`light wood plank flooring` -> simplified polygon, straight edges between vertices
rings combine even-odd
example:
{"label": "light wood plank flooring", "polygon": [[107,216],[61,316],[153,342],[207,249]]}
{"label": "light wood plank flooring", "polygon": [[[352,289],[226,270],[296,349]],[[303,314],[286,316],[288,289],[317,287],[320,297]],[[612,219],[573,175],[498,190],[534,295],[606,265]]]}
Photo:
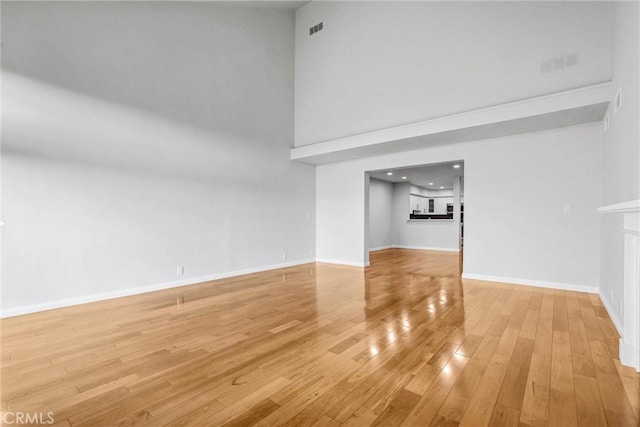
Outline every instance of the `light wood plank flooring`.
{"label": "light wood plank flooring", "polygon": [[324,264],[306,265],[2,320],[2,411],[53,412],[57,425],[109,426],[114,425],[298,425],[331,426],[403,425],[638,426],[640,378],[634,370],[620,366],[617,354],[618,335],[596,295],[460,279],[459,255],[394,249],[372,253],[372,267],[364,269]]}

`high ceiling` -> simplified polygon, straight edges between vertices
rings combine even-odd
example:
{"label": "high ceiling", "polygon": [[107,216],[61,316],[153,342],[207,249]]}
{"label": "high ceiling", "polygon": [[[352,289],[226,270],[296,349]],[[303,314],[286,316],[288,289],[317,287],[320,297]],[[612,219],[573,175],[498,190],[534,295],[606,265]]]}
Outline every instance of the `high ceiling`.
{"label": "high ceiling", "polygon": [[282,0],[283,1],[260,0],[228,0],[224,1],[210,0],[209,1],[221,4],[228,5],[238,6],[253,7],[259,7],[280,9],[291,10],[295,10],[304,5],[310,2],[308,1]]}
{"label": "high ceiling", "polygon": [[[382,170],[369,172],[372,178],[394,183],[409,182],[415,185],[429,189],[440,190],[442,186],[445,189],[452,189],[454,179],[464,175],[464,161],[453,162],[420,166],[414,167]],[[454,168],[454,165],[460,165],[460,168]],[[393,175],[387,175],[390,171]]]}

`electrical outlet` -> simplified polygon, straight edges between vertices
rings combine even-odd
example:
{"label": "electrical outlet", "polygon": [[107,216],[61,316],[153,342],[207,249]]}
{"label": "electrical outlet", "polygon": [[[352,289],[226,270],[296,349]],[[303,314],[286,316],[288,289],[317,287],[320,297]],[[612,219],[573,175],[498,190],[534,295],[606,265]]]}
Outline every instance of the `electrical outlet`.
{"label": "electrical outlet", "polygon": [[179,278],[180,277],[184,276],[184,266],[178,266],[176,270],[176,274]]}
{"label": "electrical outlet", "polygon": [[572,208],[571,204],[565,204],[563,207],[563,213],[566,215],[570,215],[572,211]]}
{"label": "electrical outlet", "polygon": [[285,252],[283,252],[282,257],[283,260],[287,260],[287,253]]}

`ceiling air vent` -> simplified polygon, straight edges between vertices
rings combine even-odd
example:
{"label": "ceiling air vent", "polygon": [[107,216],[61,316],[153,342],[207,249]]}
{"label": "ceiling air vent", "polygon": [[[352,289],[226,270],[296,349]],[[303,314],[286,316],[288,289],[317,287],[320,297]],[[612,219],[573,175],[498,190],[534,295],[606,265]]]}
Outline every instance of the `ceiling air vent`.
{"label": "ceiling air vent", "polygon": [[309,28],[309,34],[310,36],[322,30],[323,30],[323,23],[321,22]]}

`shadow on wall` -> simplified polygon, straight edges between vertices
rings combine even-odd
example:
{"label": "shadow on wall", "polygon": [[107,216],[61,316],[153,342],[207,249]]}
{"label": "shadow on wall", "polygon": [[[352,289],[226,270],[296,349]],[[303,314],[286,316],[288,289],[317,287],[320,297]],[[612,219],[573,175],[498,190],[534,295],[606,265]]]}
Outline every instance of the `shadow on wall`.
{"label": "shadow on wall", "polygon": [[2,169],[3,233],[2,310],[16,310],[20,313],[67,305],[69,301],[176,281],[176,266],[184,266],[184,277],[200,277],[307,259],[313,256],[314,233],[312,216],[301,214],[296,208],[303,206],[311,213],[314,209],[314,167],[289,161],[286,145],[199,128],[53,86],[7,71],[3,73],[2,112]]}
{"label": "shadow on wall", "polygon": [[202,2],[2,2],[2,64],[3,70],[138,111],[145,111],[173,122],[183,122],[218,133],[231,134],[250,140],[257,139],[288,147],[293,142],[293,37],[293,14],[280,10],[258,9]]}
{"label": "shadow on wall", "polygon": [[[2,152],[44,158],[57,161],[82,164],[86,166],[99,166],[138,173],[143,172],[197,180],[233,181],[247,186],[264,185],[265,181],[284,182],[285,172],[277,173],[264,159],[271,157],[287,158],[287,146],[277,146],[257,140],[248,140],[236,135],[219,133],[155,116],[149,113],[86,96],[3,70]],[[238,174],[237,159],[243,159],[254,174]]]}
{"label": "shadow on wall", "polygon": [[201,2],[14,2],[2,4],[2,140],[3,264],[2,309],[21,313],[55,307],[139,289],[305,261],[314,256],[315,169],[311,166],[289,161],[289,148],[293,141],[293,15],[291,11],[256,9]]}

